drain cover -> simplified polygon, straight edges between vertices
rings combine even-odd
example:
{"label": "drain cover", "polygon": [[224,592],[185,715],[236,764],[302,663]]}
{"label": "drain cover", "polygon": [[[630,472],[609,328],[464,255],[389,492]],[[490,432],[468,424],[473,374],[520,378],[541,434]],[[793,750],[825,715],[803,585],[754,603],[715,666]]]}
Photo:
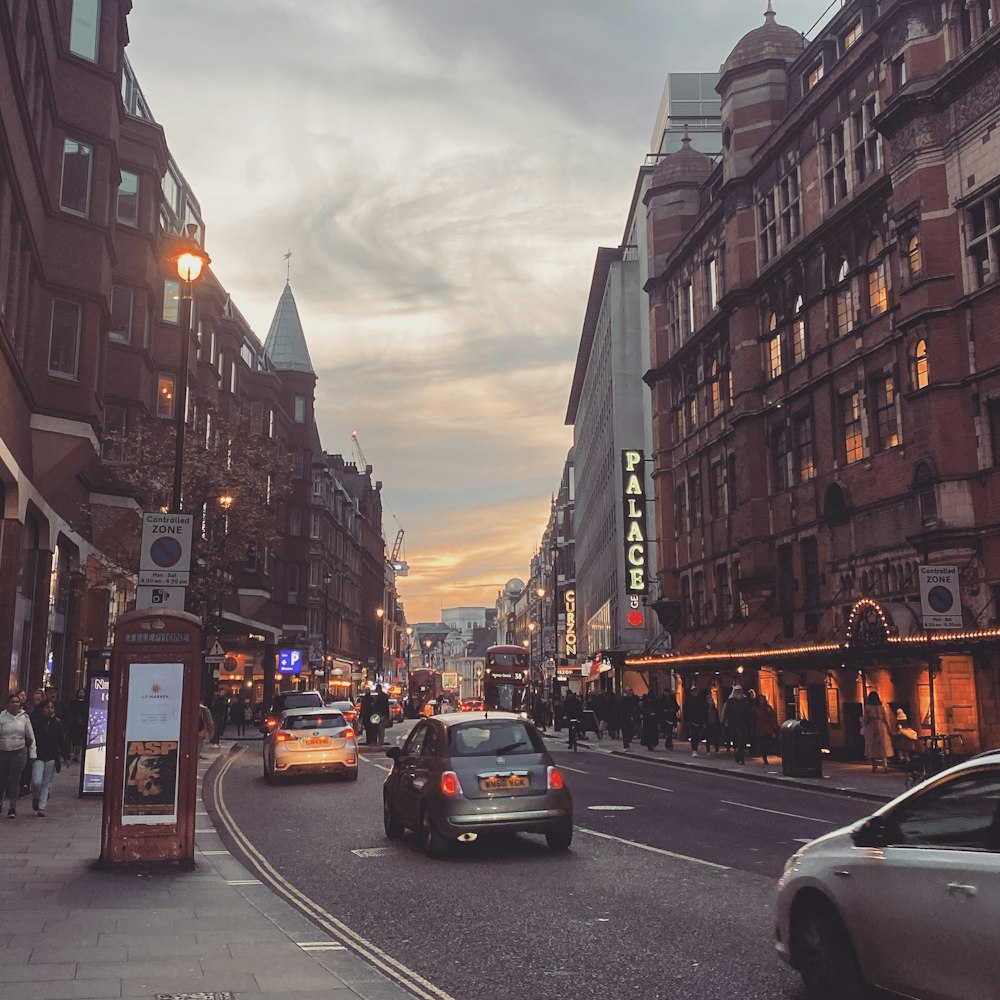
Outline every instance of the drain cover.
{"label": "drain cover", "polygon": [[235,1000],[234,994],[230,992],[198,992],[196,993],[162,993],[156,994],[156,1000]]}
{"label": "drain cover", "polygon": [[351,853],[359,857],[364,858],[384,857],[390,854],[391,849],[384,847],[375,847],[377,848],[358,849],[352,850]]}

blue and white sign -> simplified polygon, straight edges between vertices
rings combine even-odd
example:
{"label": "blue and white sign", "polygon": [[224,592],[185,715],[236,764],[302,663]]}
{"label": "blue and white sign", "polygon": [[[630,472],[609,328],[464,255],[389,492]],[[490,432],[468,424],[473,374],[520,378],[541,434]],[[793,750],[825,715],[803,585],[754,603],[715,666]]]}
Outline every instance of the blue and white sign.
{"label": "blue and white sign", "polygon": [[959,575],[957,566],[932,566],[920,565],[918,569],[923,625],[924,629],[962,629],[963,619]]}
{"label": "blue and white sign", "polygon": [[278,652],[278,673],[284,675],[297,675],[301,673],[302,665],[302,651],[297,649],[280,649]]}

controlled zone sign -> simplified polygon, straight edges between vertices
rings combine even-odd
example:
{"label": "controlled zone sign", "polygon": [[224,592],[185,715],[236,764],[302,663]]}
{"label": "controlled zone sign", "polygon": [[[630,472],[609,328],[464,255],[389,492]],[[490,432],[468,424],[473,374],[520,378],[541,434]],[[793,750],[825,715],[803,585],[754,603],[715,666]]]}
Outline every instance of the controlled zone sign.
{"label": "controlled zone sign", "polygon": [[918,567],[923,629],[962,629],[963,620],[959,581],[959,574],[957,566],[926,566],[922,565]]}
{"label": "controlled zone sign", "polygon": [[143,524],[138,585],[154,587],[183,587],[189,584],[193,525],[193,514],[151,513],[143,513]]}

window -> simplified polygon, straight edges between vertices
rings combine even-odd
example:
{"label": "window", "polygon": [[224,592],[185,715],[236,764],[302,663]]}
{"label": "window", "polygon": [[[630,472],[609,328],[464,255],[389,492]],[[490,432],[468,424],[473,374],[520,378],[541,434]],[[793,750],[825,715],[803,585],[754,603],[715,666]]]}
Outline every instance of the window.
{"label": "window", "polygon": [[872,124],[878,113],[877,96],[873,95],[862,104],[852,115],[852,126],[854,149],[854,166],[859,185],[880,170],[882,165],[881,137]]}
{"label": "window", "polygon": [[854,327],[854,316],[853,299],[848,265],[846,260],[842,260],[838,266],[836,279],[838,287],[835,293],[837,336],[845,336]]}
{"label": "window", "polygon": [[798,167],[796,166],[782,179],[779,185],[779,203],[781,227],[781,233],[785,247],[800,235],[801,227],[800,193]]}
{"label": "window", "polygon": [[809,481],[815,477],[815,469],[813,447],[813,435],[811,415],[803,412],[795,417],[793,423],[795,462],[797,476],[800,483]]}
{"label": "window", "polygon": [[802,296],[798,295],[795,299],[793,308],[792,329],[792,356],[793,364],[798,364],[805,360],[806,354],[806,338],[804,305]]}
{"label": "window", "polygon": [[782,362],[781,339],[776,314],[772,312],[768,320],[768,337],[766,346],[767,354],[767,369],[769,379],[778,378],[782,373]]}
{"label": "window", "polygon": [[705,578],[704,573],[698,572],[694,576],[693,611],[693,623],[697,625],[704,625],[706,622],[706,595]]}
{"label": "window", "polygon": [[706,288],[709,307],[709,311],[713,312],[718,308],[719,294],[719,278],[718,263],[717,259],[713,257],[708,262],[706,266]]}
{"label": "window", "polygon": [[718,621],[726,621],[731,620],[733,612],[732,599],[728,566],[724,564],[716,565],[716,617]]}
{"label": "window", "polygon": [[726,495],[725,464],[722,459],[713,463],[710,468],[710,493],[709,498],[710,512],[713,517],[723,516],[726,512]]}
{"label": "window", "polygon": [[846,52],[857,42],[861,35],[862,31],[862,24],[859,18],[841,37],[841,46],[842,52]]}
{"label": "window", "polygon": [[919,236],[913,234],[905,241],[904,248],[904,265],[908,279],[911,283],[920,277],[922,267],[921,250]]}
{"label": "window", "polygon": [[703,522],[703,508],[700,475],[696,474],[690,477],[689,482],[689,499],[690,521],[692,528],[701,527]]}
{"label": "window", "polygon": [[82,311],[80,304],[58,299],[54,299],[52,307],[50,337],[49,373],[76,379],[78,375],[79,351]]}
{"label": "window", "polygon": [[127,225],[134,227],[138,225],[139,217],[139,176],[133,172],[122,170],[121,179],[118,190],[117,199],[116,217],[118,222]]}
{"label": "window", "polygon": [[911,361],[911,382],[913,389],[921,389],[926,388],[929,382],[929,374],[928,351],[926,340],[920,339],[915,346]]}
{"label": "window", "polygon": [[820,576],[817,538],[813,536],[801,541],[800,545],[804,582],[804,589],[803,606],[807,608],[816,608],[820,602]]}
{"label": "window", "polygon": [[822,60],[813,66],[806,74],[804,78],[807,91],[813,89],[820,81],[823,77],[824,73],[824,69]]}
{"label": "window", "polygon": [[917,467],[914,480],[914,485],[921,517],[921,523],[925,526],[933,525],[937,522],[938,511],[933,469],[926,462],[920,462]]}
{"label": "window", "polygon": [[97,61],[98,51],[100,0],[73,0],[70,33],[70,52],[92,61]]}
{"label": "window", "polygon": [[104,437],[102,441],[102,458],[112,462],[121,460],[124,440],[127,428],[127,408],[121,405],[107,403],[104,408],[103,423]]}
{"label": "window", "polygon": [[169,374],[160,373],[158,381],[157,416],[167,418],[174,417],[175,377]]}
{"label": "window", "polygon": [[960,850],[995,853],[1000,850],[996,818],[1000,813],[1000,770],[994,767],[985,767],[981,770],[959,774],[943,784],[907,801],[891,812],[890,841],[894,845],[956,851]]}
{"label": "window", "polygon": [[846,461],[849,465],[864,458],[864,447],[862,417],[862,403],[860,391],[854,391],[843,398],[842,403],[844,452]]}
{"label": "window", "polygon": [[686,484],[682,483],[675,488],[675,534],[680,535],[686,532],[687,528],[687,499]]}
{"label": "window", "polygon": [[694,331],[694,306],[693,285],[689,281],[682,290],[683,300],[683,333],[686,337]]}
{"label": "window", "polygon": [[64,211],[84,217],[88,217],[92,162],[92,147],[68,138],[64,140],[60,204]]}
{"label": "window", "polygon": [[300,536],[302,529],[302,512],[300,508],[292,506],[289,510],[289,534],[292,536]]}
{"label": "window", "polygon": [[898,427],[898,421],[894,380],[890,374],[880,378],[875,385],[878,444],[880,451],[899,446],[900,441]]}
{"label": "window", "polygon": [[848,189],[844,134],[844,126],[840,123],[826,137],[823,142],[824,188],[826,196],[826,206],[828,210],[847,197]]}
{"label": "window", "polygon": [[133,300],[133,290],[127,287],[115,285],[112,289],[111,304],[111,324],[108,336],[113,340],[125,343],[131,343]]}
{"label": "window", "polygon": [[292,454],[292,474],[294,479],[299,479],[303,478],[304,472],[304,456],[301,450],[295,449]]}
{"label": "window", "polygon": [[294,399],[294,421],[298,424],[304,424],[306,421],[306,397],[301,395],[296,395]]}
{"label": "window", "polygon": [[721,390],[721,383],[719,375],[718,363],[713,360],[710,366],[710,372],[708,390],[708,417],[711,419],[720,414],[722,409]]}
{"label": "window", "polygon": [[759,241],[761,262],[765,263],[776,257],[778,252],[777,229],[777,222],[775,210],[775,196],[773,191],[763,197],[758,206],[759,222]]}
{"label": "window", "polygon": [[240,354],[241,358],[246,365],[253,371],[255,367],[255,354],[252,347],[245,341],[241,344]]}
{"label": "window", "polygon": [[905,86],[907,79],[907,75],[905,59],[902,55],[892,62],[892,71],[894,90],[898,90]]}
{"label": "window", "polygon": [[976,287],[982,287],[996,278],[1000,271],[1000,193],[996,193],[968,209],[968,221],[966,232],[968,252],[974,265]]}
{"label": "window", "polygon": [[693,432],[697,428],[699,420],[698,403],[697,395],[692,395],[687,402],[687,406],[688,412],[687,417],[689,430]]}
{"label": "window", "polygon": [[775,491],[782,491],[788,489],[791,484],[791,453],[789,448],[788,433],[787,428],[783,425],[773,429],[771,433],[771,449],[773,461],[774,479],[774,485]]}
{"label": "window", "polygon": [[784,637],[789,638],[794,635],[794,594],[795,586],[793,556],[793,549],[791,544],[777,545],[777,601],[782,617]]}
{"label": "window", "polygon": [[179,281],[165,280],[163,288],[163,303],[162,318],[165,323],[178,324],[180,317],[180,309],[181,287]]}
{"label": "window", "polygon": [[320,514],[314,511],[310,513],[309,528],[309,537],[313,539],[319,539],[321,536],[321,523]]}
{"label": "window", "polygon": [[319,470],[314,470],[312,476],[312,495],[315,497],[322,497],[323,495],[324,479],[323,472]]}
{"label": "window", "polygon": [[877,317],[886,311],[888,307],[888,298],[886,260],[882,253],[882,241],[875,239],[870,246],[868,253],[869,266],[868,277],[868,286],[869,312],[871,317]]}

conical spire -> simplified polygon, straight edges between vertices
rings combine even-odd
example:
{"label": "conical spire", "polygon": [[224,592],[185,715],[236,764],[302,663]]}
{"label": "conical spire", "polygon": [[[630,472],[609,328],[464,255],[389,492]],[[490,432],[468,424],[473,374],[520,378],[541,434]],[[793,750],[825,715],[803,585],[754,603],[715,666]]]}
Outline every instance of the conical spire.
{"label": "conical spire", "polygon": [[312,364],[295,301],[288,281],[280,297],[265,343],[265,349],[277,370],[290,370],[315,374]]}

